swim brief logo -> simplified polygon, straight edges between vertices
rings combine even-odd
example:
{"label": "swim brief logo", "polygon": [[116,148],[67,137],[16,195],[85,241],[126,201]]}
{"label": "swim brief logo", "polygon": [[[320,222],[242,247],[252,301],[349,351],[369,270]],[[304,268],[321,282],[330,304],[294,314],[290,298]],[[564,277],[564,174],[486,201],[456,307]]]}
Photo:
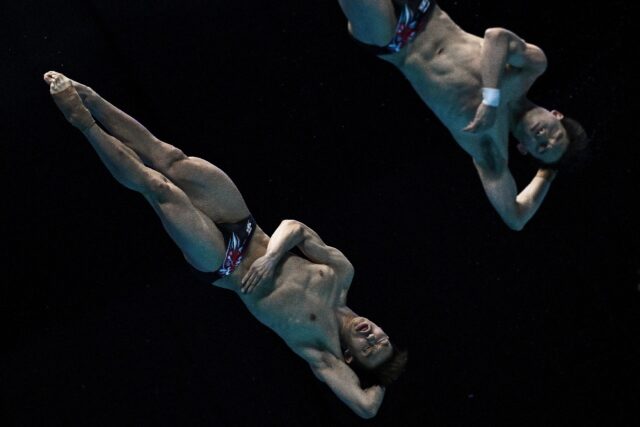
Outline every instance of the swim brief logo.
{"label": "swim brief logo", "polygon": [[234,271],[243,259],[243,250],[244,248],[241,241],[235,233],[233,233],[228,245],[227,251],[225,256],[225,260],[222,266],[218,271],[222,276],[227,276],[234,272]]}

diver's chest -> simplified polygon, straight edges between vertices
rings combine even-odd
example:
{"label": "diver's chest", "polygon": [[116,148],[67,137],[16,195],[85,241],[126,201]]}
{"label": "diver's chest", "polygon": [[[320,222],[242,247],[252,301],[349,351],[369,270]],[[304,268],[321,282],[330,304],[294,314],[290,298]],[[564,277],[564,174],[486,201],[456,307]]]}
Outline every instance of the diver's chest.
{"label": "diver's chest", "polygon": [[308,307],[289,311],[279,318],[278,324],[275,330],[288,342],[303,343],[308,345],[321,346],[326,346],[326,342],[328,338],[337,334],[337,322],[334,310],[325,310]]}
{"label": "diver's chest", "polygon": [[260,318],[272,328],[293,333],[304,330],[306,335],[313,334],[316,329],[324,329],[329,318],[334,313],[335,301],[334,293],[324,289],[315,288],[306,283],[306,286],[284,286],[272,293],[266,298],[262,299],[256,307]]}
{"label": "diver's chest", "polygon": [[[503,162],[508,160],[508,151],[509,127],[504,118],[498,117],[494,126],[490,129],[480,134],[476,134],[465,132],[459,128],[452,133],[458,145],[474,159],[484,164],[491,164]],[[465,123],[463,127],[469,123]]]}

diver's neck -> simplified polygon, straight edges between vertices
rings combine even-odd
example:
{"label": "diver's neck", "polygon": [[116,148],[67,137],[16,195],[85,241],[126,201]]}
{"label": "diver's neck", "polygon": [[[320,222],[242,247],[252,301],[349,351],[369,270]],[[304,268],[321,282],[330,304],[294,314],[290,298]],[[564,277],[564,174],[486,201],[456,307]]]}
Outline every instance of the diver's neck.
{"label": "diver's neck", "polygon": [[[344,306],[336,309],[336,318],[338,322],[339,328],[339,332],[341,338],[344,333],[345,329],[352,319],[358,316],[355,312],[348,307]],[[342,337],[341,339],[342,342]]]}

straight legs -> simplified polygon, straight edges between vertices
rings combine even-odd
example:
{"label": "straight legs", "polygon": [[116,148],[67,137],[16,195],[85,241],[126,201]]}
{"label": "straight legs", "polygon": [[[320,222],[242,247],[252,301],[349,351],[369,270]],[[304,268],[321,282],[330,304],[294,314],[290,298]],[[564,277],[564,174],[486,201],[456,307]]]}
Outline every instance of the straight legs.
{"label": "straight legs", "polygon": [[[140,124],[112,106],[97,111],[96,118],[103,118],[120,138],[130,138],[128,145],[116,137],[107,133],[93,122],[91,113],[85,107],[70,80],[61,74],[49,71],[45,76],[45,80],[50,86],[50,91],[56,103],[70,123],[80,129],[114,178],[124,186],[143,195],[160,218],[165,229],[183,253],[186,259],[196,268],[202,271],[215,271],[222,262],[226,250],[223,237],[212,219],[194,205],[186,192],[160,171],[146,165],[142,158],[147,158],[151,164],[166,163],[166,170],[170,171],[176,163],[187,159],[180,151],[166,144],[160,143]],[[110,109],[117,111],[119,115],[109,116]]]}

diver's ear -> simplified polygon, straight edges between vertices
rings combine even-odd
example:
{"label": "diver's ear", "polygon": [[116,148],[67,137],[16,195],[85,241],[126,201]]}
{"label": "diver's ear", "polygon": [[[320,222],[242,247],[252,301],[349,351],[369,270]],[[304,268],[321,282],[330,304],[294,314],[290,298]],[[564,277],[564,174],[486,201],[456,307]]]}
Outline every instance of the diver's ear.
{"label": "diver's ear", "polygon": [[353,357],[350,350],[349,349],[345,349],[343,352],[344,359],[347,364],[349,364],[353,361]]}
{"label": "diver's ear", "polygon": [[523,155],[527,155],[528,154],[528,150],[526,148],[522,143],[518,143],[516,147],[517,147],[518,151]]}
{"label": "diver's ear", "polygon": [[552,110],[551,112],[558,120],[562,120],[564,118],[564,114],[556,110]]}

